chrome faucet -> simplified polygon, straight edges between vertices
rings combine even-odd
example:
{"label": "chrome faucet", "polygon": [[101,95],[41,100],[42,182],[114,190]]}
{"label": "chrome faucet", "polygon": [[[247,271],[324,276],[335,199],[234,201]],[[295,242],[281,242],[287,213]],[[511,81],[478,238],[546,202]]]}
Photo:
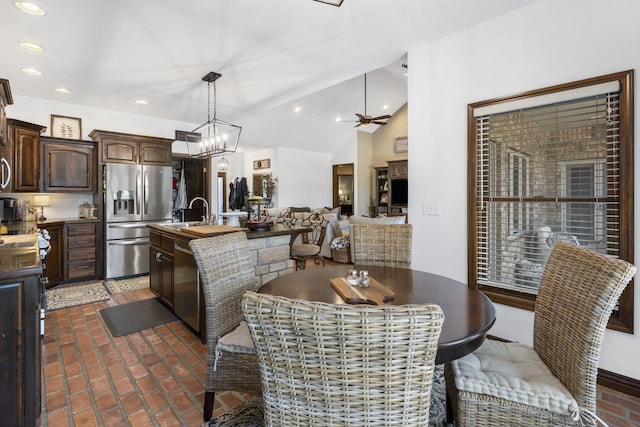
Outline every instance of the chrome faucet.
{"label": "chrome faucet", "polygon": [[206,199],[202,197],[194,197],[190,202],[188,206],[189,209],[191,209],[193,204],[196,200],[200,200],[203,202],[205,209],[205,216],[203,216],[203,223],[209,223],[209,207],[208,203]]}

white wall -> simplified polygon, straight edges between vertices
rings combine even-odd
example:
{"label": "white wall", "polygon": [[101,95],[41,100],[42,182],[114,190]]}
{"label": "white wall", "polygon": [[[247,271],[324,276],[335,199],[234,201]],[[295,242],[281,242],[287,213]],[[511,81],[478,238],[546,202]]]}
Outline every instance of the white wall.
{"label": "white wall", "polygon": [[[634,0],[607,1],[603,0],[541,0],[527,7],[430,44],[411,49],[407,57],[410,64],[409,86],[409,156],[411,163],[409,170],[409,215],[414,226],[413,267],[451,277],[463,282],[467,281],[467,173],[466,106],[470,103],[567,82],[640,67],[640,33],[636,22],[640,13],[640,3]],[[639,336],[607,330],[600,368],[640,380],[640,364],[636,363],[640,348]],[[497,305],[497,322],[489,333],[505,338],[531,344],[533,312]],[[441,203],[441,216],[422,216],[421,207],[424,201]],[[635,328],[640,332],[640,292],[635,292]],[[636,206],[636,229],[640,223],[639,212]],[[636,167],[636,193],[640,170]],[[639,123],[639,108],[634,119]]]}
{"label": "white wall", "polygon": [[278,152],[277,175],[279,179],[278,196],[278,207],[302,207],[307,206],[311,208],[332,206],[332,175],[331,154],[279,147]]}

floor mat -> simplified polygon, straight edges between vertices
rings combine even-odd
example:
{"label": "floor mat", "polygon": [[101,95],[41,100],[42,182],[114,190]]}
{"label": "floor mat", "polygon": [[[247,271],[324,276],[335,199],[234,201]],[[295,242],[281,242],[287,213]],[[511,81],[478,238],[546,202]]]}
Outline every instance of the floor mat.
{"label": "floor mat", "polygon": [[126,335],[174,321],[179,319],[173,313],[156,298],[152,298],[139,301],[128,303],[106,308],[99,311],[105,323],[113,337],[117,337]]}
{"label": "floor mat", "polygon": [[109,299],[109,295],[104,286],[102,281],[73,285],[64,285],[46,290],[46,309],[50,311],[63,308],[85,304],[92,303]]}
{"label": "floor mat", "polygon": [[111,294],[121,293],[123,292],[141,289],[145,288],[149,288],[149,275],[142,275],[144,276],[135,277],[124,279],[108,279],[105,283],[105,285]]}

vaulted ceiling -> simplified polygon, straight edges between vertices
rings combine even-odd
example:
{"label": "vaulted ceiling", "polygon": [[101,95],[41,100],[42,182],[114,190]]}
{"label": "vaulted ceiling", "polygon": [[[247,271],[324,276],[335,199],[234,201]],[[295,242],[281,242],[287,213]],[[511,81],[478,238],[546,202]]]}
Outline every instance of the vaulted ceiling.
{"label": "vaulted ceiling", "polygon": [[[375,115],[393,113],[407,101],[406,81],[401,64],[411,61],[405,57],[411,47],[431,41],[526,5],[536,0],[346,0],[338,7],[310,0],[166,0],[160,1],[130,0],[119,2],[99,0],[32,0],[47,12],[42,17],[25,14],[8,1],[0,4],[0,59],[0,77],[9,79],[14,96],[26,96],[146,116],[200,124],[207,120],[207,85],[200,79],[211,70],[223,74],[217,82],[217,117],[243,126],[242,144],[261,146],[280,145],[329,152],[356,134],[352,123],[336,123],[335,119],[355,120],[355,112],[364,113],[363,73],[368,73],[367,113]],[[19,41],[28,41],[44,46],[44,52],[31,52],[20,47]],[[37,68],[43,75],[31,77],[20,70],[25,67]],[[58,87],[66,87],[72,93],[62,94],[53,90]],[[149,105],[135,104],[138,99],[145,99]]]}

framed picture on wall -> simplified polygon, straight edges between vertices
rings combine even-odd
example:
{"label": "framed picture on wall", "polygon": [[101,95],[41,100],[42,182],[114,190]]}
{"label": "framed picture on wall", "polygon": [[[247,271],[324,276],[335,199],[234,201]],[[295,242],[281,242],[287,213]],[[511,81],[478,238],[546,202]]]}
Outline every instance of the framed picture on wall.
{"label": "framed picture on wall", "polygon": [[51,136],[53,137],[71,139],[81,139],[82,132],[81,131],[81,118],[53,115],[52,113],[51,118]]}
{"label": "framed picture on wall", "polygon": [[265,169],[269,169],[270,167],[270,159],[264,159],[262,160],[257,160],[253,162],[253,168],[254,170]]}
{"label": "framed picture on wall", "polygon": [[400,137],[394,138],[393,147],[394,154],[395,153],[407,153],[408,151],[408,137],[404,136],[406,137]]}

